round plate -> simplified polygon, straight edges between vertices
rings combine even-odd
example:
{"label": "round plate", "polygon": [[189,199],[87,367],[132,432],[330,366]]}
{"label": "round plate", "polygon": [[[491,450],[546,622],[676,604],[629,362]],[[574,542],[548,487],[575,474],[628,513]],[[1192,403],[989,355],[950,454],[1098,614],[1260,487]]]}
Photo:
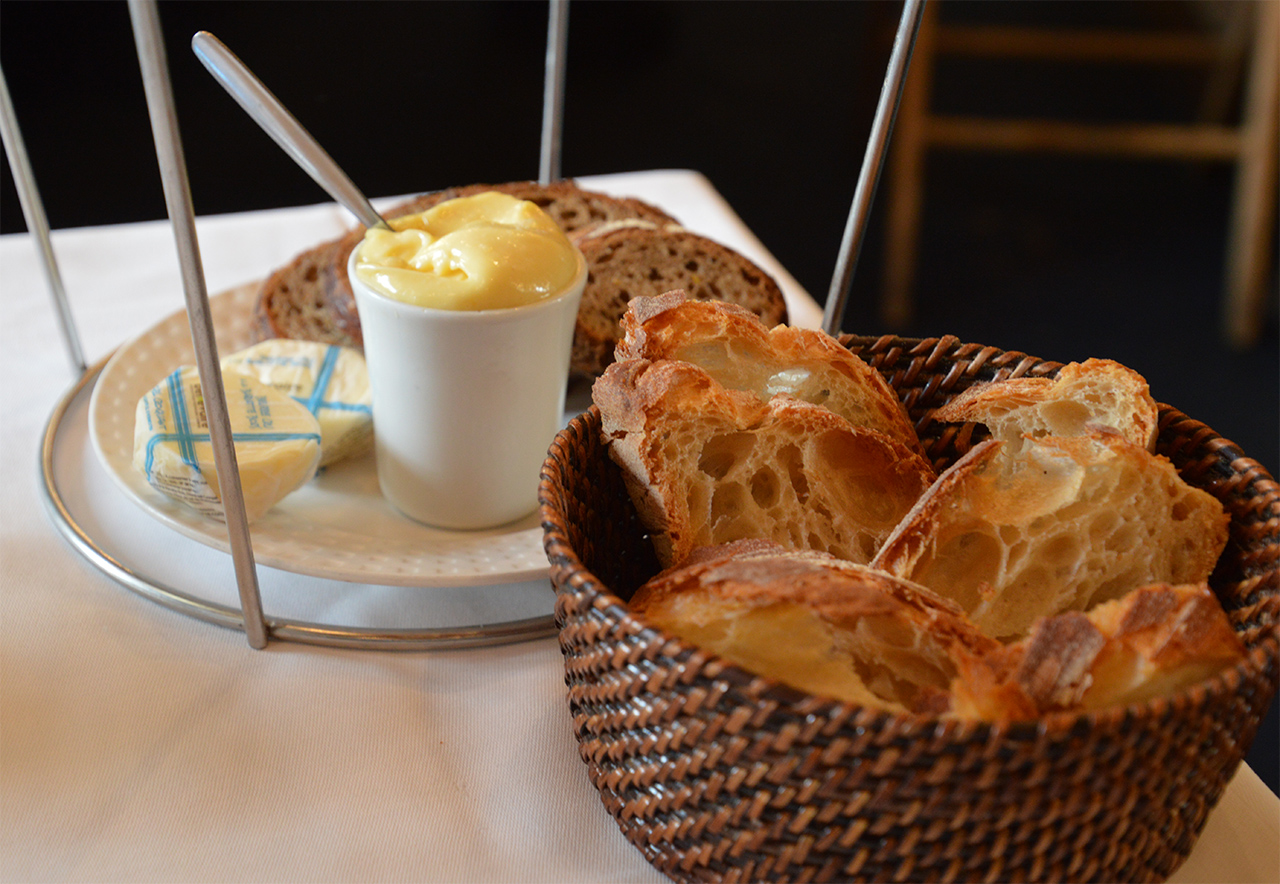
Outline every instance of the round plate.
{"label": "round plate", "polygon": [[[541,545],[542,533],[536,512],[510,525],[484,531],[453,531],[430,528],[406,518],[382,498],[378,486],[373,454],[331,465],[307,485],[285,498],[250,527],[256,563],[306,575],[362,583],[410,586],[484,585],[533,579],[548,573],[548,563]],[[112,480],[147,513],[185,536],[226,552],[230,550],[225,524],[200,514],[154,490],[133,466],[134,415],[138,400],[176,367],[196,362],[186,312],[179,310],[121,347],[103,369],[90,401],[89,430],[96,452]],[[210,298],[219,353],[230,353],[253,344],[249,325],[258,287],[250,284]],[[575,415],[586,404],[571,391],[570,412]]]}

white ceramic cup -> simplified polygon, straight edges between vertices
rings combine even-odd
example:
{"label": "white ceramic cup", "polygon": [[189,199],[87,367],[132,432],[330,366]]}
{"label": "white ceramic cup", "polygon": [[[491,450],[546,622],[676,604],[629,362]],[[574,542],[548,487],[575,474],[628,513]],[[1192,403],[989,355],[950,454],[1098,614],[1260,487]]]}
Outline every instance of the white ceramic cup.
{"label": "white ceramic cup", "polygon": [[551,442],[562,425],[573,332],[587,273],[581,254],[573,281],[563,292],[530,305],[506,309],[461,311],[427,308],[400,302],[369,288],[355,271],[358,246],[348,261],[348,274],[359,312],[371,389],[378,480],[383,496],[407,516],[433,526],[452,529],[492,528],[520,518],[536,509],[539,474]]}

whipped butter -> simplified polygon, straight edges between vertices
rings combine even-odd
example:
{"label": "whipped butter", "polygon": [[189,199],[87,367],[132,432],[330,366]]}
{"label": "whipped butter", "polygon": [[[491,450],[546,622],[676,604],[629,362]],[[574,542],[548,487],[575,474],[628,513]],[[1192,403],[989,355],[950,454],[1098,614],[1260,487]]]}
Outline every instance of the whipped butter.
{"label": "whipped butter", "polygon": [[355,272],[361,281],[376,292],[397,301],[428,308],[458,311],[494,310],[524,306],[555,296],[567,290],[581,269],[581,256],[555,222],[533,203],[496,192],[488,192],[446,201],[424,212],[391,220],[392,230],[369,228],[355,258]]}

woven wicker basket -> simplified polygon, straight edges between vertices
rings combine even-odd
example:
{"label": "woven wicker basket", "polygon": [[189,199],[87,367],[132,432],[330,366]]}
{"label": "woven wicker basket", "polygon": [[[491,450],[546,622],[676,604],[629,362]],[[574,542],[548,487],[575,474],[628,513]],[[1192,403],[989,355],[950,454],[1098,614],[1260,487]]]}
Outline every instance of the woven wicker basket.
{"label": "woven wicker basket", "polygon": [[[624,601],[658,566],[617,471],[601,443],[596,409],[578,418],[556,438],[544,468],[540,496],[573,724],[590,777],[622,831],[655,867],[674,879],[745,881],[1161,880],[1184,860],[1251,742],[1277,687],[1280,628],[1280,486],[1254,461],[1200,423],[1161,405],[1159,450],[1177,465],[1185,479],[1219,497],[1232,516],[1230,542],[1211,581],[1248,649],[1247,662],[1174,696],[1086,715],[1059,715],[1031,723],[976,723],[894,714],[821,699],[747,672],[633,619]],[[969,447],[971,430],[929,424],[929,412],[975,381],[1054,374],[1059,364],[948,339],[845,338],[843,342],[886,376],[904,400],[936,465],[944,466]]]}

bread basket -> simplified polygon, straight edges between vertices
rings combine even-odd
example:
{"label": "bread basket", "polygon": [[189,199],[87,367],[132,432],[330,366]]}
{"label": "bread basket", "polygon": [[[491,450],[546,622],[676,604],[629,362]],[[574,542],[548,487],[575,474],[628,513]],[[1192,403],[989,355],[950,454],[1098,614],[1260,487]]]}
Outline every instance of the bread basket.
{"label": "bread basket", "polygon": [[[625,599],[659,568],[616,469],[599,439],[600,415],[594,408],[574,420],[554,441],[542,473],[540,497],[545,549],[550,559],[572,724],[590,777],[623,833],[659,871],[676,880],[755,881],[1162,880],[1182,863],[1249,746],[1277,688],[1280,630],[1280,486],[1254,461],[1202,424],[1162,404],[1158,447],[1189,481],[1218,497],[1232,516],[1230,540],[1211,581],[1249,652],[1245,662],[1181,693],[1129,707],[1015,723],[975,723],[890,713],[822,699],[740,669],[632,618]],[[919,340],[846,336],[842,342],[885,375],[904,401],[935,464],[945,466],[970,446],[974,428],[932,425],[929,412],[974,382],[1053,374],[1060,364],[949,338]]]}

